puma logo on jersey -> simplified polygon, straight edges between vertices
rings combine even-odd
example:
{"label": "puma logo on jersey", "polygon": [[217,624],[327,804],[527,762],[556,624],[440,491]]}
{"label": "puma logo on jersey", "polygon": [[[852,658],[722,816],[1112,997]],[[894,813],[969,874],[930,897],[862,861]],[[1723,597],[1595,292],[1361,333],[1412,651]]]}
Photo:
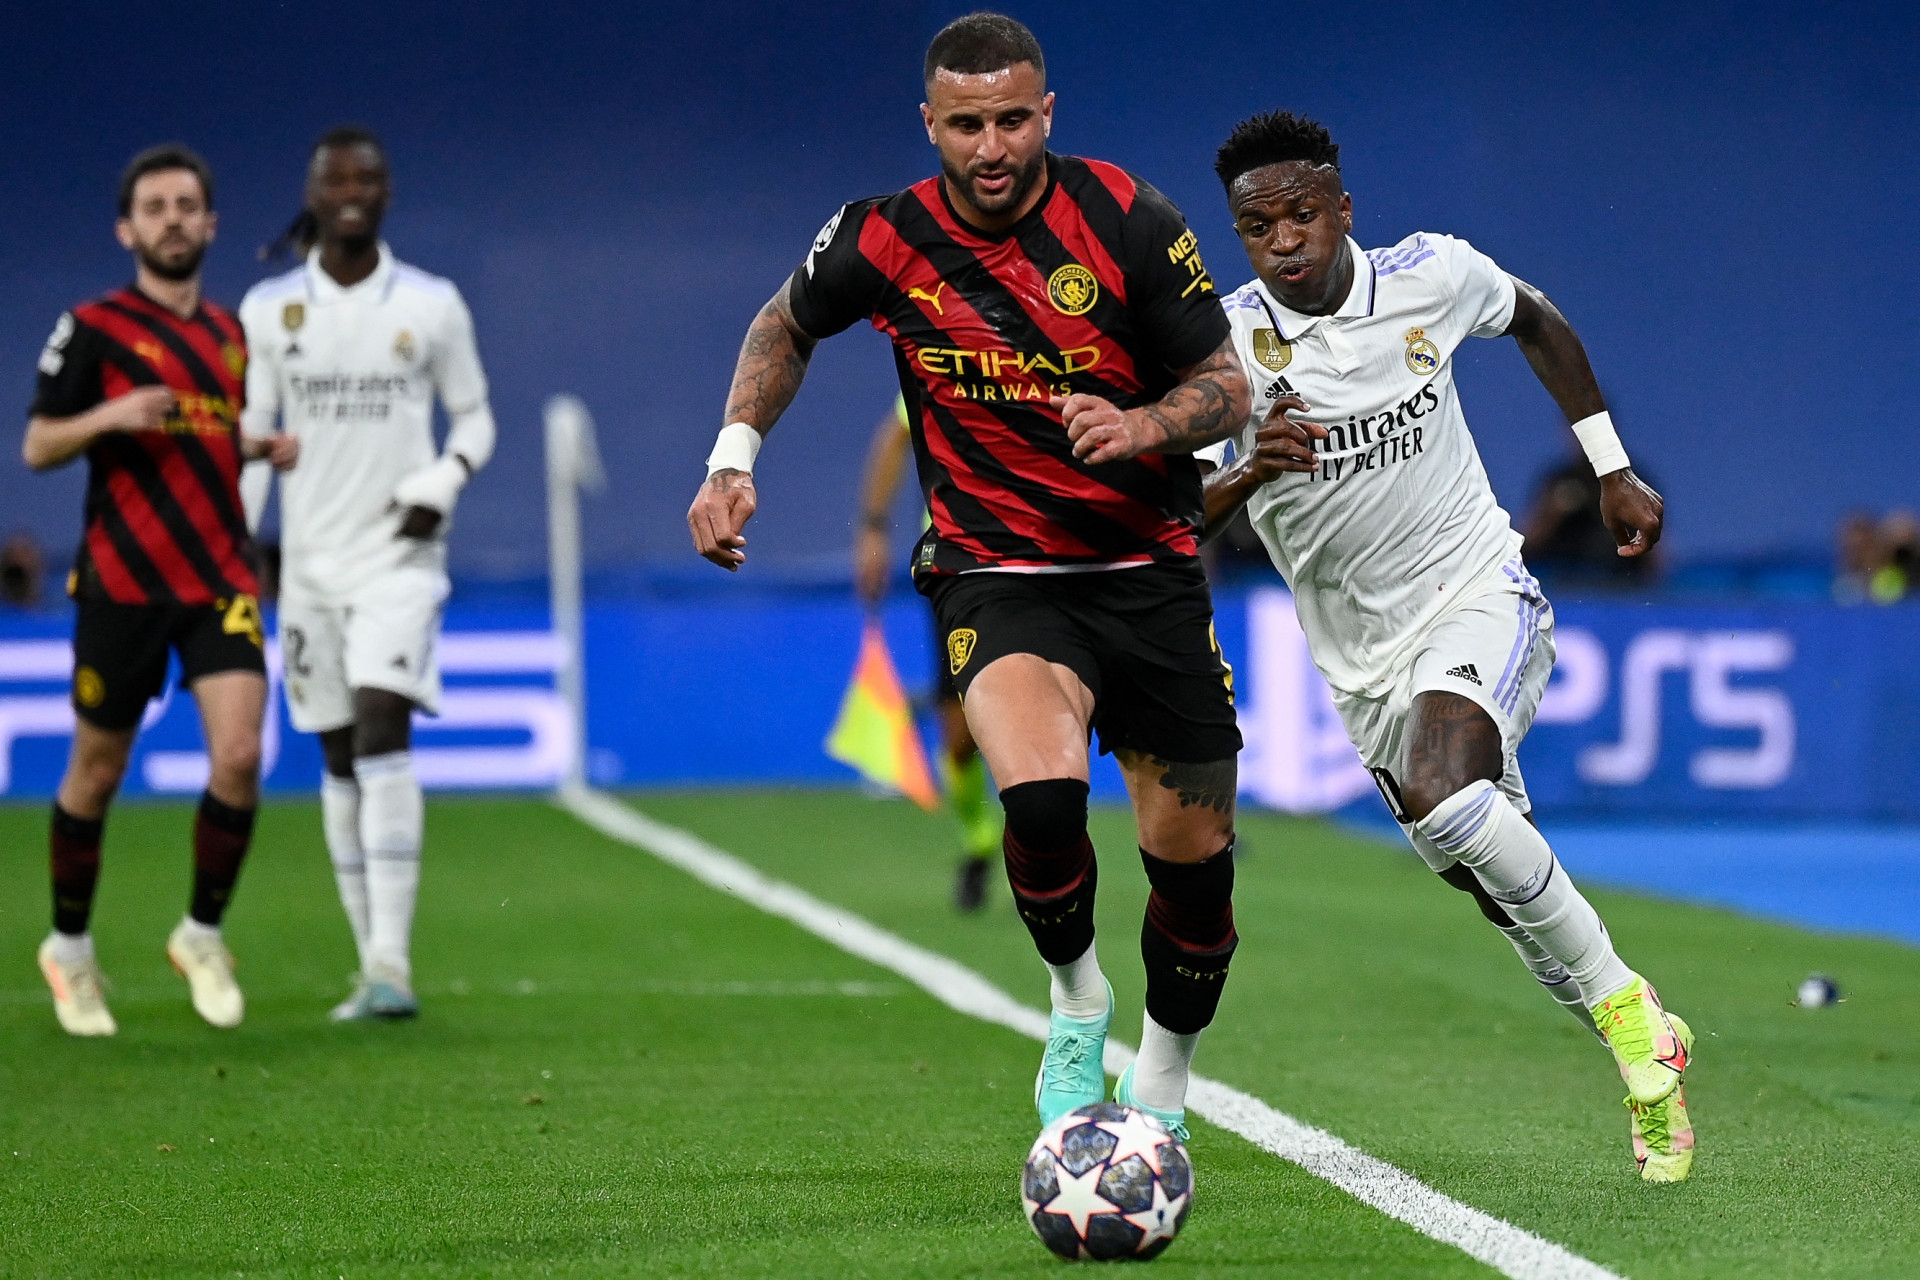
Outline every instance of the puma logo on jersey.
{"label": "puma logo on jersey", "polygon": [[1444,672],[1444,676],[1471,681],[1477,686],[1483,685],[1474,663],[1462,664]]}
{"label": "puma logo on jersey", "polygon": [[938,315],[944,316],[943,305],[940,300],[939,295],[943,292],[947,282],[942,280],[931,294],[916,285],[908,290],[908,298],[924,301],[932,306]]}

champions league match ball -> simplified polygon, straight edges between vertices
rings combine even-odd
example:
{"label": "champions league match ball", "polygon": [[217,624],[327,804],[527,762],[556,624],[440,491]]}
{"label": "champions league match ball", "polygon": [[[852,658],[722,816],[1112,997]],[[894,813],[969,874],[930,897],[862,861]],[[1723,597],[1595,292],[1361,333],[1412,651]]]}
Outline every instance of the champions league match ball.
{"label": "champions league match ball", "polygon": [[1192,1204],[1193,1174],[1186,1148],[1157,1119],[1131,1107],[1105,1102],[1086,1106],[1062,1116],[1042,1131],[1029,1153],[1021,1179],[1022,1204],[1030,1225],[1050,1250],[1066,1260],[1151,1259],[1167,1248],[1184,1223]]}

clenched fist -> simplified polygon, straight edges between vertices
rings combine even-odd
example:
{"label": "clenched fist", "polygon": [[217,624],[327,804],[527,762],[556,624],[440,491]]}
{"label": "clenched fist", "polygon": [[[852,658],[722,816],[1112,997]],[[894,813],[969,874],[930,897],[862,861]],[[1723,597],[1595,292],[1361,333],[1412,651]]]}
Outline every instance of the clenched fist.
{"label": "clenched fist", "polygon": [[750,472],[724,468],[714,473],[701,487],[686,516],[696,549],[702,557],[730,571],[736,571],[744,562],[746,540],[740,532],[757,507],[757,495]]}

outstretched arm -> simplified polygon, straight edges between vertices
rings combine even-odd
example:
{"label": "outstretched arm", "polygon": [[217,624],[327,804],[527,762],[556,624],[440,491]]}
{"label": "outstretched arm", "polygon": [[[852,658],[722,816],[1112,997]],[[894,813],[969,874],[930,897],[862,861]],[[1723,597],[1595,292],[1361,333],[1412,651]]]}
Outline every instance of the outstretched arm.
{"label": "outstretched arm", "polygon": [[[793,399],[803,379],[816,342],[794,320],[789,299],[789,284],[783,284],[779,292],[761,309],[749,327],[738,357],[725,412],[725,424],[743,424],[763,439]],[[686,515],[697,551],[706,559],[729,570],[737,570],[745,559],[742,529],[758,504],[750,471],[736,466],[719,466],[711,471]]]}
{"label": "outstretched arm", "polygon": [[[1543,293],[1515,277],[1516,305],[1507,333],[1516,340],[1537,377],[1572,424],[1607,411],[1583,345],[1565,317]],[[1602,474],[1601,516],[1623,556],[1645,555],[1657,542],[1663,529],[1664,500],[1623,464]]]}
{"label": "outstretched arm", "polygon": [[1246,422],[1251,406],[1251,390],[1230,337],[1201,362],[1176,372],[1181,382],[1156,403],[1124,411],[1103,398],[1083,393],[1051,399],[1050,404],[1060,412],[1077,458],[1090,463],[1119,461],[1146,453],[1190,453],[1226,437]]}

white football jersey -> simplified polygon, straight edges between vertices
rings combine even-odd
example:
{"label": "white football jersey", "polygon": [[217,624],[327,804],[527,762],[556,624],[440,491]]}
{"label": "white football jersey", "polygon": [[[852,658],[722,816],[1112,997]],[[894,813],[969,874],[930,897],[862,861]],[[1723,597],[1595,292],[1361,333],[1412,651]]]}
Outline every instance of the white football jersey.
{"label": "white football jersey", "polygon": [[1410,657],[1422,631],[1518,551],[1522,540],[1495,499],[1457,399],[1451,360],[1466,336],[1499,337],[1511,322],[1517,294],[1511,277],[1462,239],[1421,232],[1388,249],[1364,251],[1349,237],[1356,275],[1345,303],[1331,316],[1304,316],[1281,305],[1257,279],[1223,299],[1240,359],[1253,384],[1253,419],[1234,442],[1244,451],[1278,395],[1296,393],[1312,410],[1295,417],[1327,427],[1330,438],[1314,443],[1323,460],[1316,473],[1290,473],[1261,487],[1248,504],[1250,521],[1294,593],[1296,611],[1316,664],[1336,690],[1365,697],[1380,696]]}
{"label": "white football jersey", "polygon": [[433,463],[438,455],[431,422],[436,393],[451,419],[487,410],[487,389],[468,308],[454,284],[397,261],[383,242],[376,271],[355,286],[342,287],[319,267],[317,248],[300,268],[254,285],[239,307],[250,350],[244,428],[250,436],[272,432],[275,416],[302,444],[297,467],[281,476],[283,575],[293,584],[326,596],[342,595],[372,574],[401,563],[444,563],[444,536],[425,542],[396,538],[401,516],[392,499],[400,479]]}

